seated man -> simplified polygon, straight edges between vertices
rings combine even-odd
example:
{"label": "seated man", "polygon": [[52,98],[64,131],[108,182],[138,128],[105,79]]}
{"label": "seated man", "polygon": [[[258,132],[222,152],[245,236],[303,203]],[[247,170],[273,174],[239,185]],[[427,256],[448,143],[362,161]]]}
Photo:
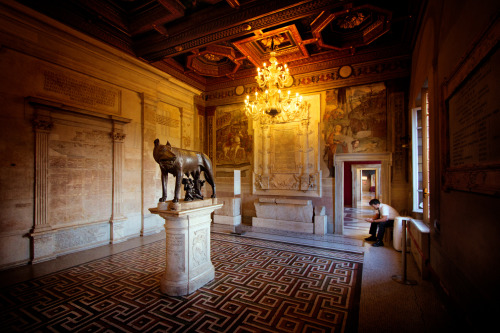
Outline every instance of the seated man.
{"label": "seated man", "polygon": [[[380,203],[379,199],[372,199],[369,203],[378,213],[372,218],[367,218],[366,221],[371,223],[369,232],[371,236],[364,239],[367,241],[376,241],[372,246],[377,247],[384,246],[383,239],[386,228],[394,226],[394,219],[399,215],[397,211],[392,207],[386,204]],[[378,234],[377,231],[377,226],[378,228]]]}

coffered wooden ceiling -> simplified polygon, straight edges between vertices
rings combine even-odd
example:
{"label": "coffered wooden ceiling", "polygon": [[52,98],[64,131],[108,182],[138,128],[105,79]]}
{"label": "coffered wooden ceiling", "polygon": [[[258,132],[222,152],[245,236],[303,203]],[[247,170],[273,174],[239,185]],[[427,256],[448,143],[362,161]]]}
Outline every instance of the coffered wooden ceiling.
{"label": "coffered wooden ceiling", "polygon": [[271,48],[277,52],[278,61],[287,63],[292,74],[299,74],[301,68],[321,67],[321,63],[335,59],[344,59],[364,53],[366,59],[410,54],[419,14],[425,1],[417,0],[365,0],[353,1],[331,0],[155,0],[17,0],[21,3],[138,58],[204,91],[229,81],[237,82],[255,77],[256,68],[268,59]]}

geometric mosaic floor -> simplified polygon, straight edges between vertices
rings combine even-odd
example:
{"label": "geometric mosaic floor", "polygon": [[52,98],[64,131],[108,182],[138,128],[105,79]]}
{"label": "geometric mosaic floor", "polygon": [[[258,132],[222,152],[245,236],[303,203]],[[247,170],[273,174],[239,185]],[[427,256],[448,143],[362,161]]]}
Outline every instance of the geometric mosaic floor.
{"label": "geometric mosaic floor", "polygon": [[374,216],[374,210],[370,208],[371,209],[363,208],[352,208],[344,207],[344,227],[354,229],[365,231],[367,234],[369,229],[370,224],[365,221],[366,218],[370,217],[370,218]]}
{"label": "geometric mosaic floor", "polygon": [[374,216],[375,212],[371,206],[369,206],[369,201],[375,198],[375,193],[371,192],[363,191],[361,196],[361,200],[357,202],[357,208],[344,207],[344,227],[350,229],[360,230],[364,234],[368,234],[370,224],[365,221],[366,218]]}
{"label": "geometric mosaic floor", "polygon": [[215,279],[188,296],[176,297],[167,296],[159,292],[159,281],[165,266],[165,241],[162,240],[11,286],[0,291],[0,332],[235,332],[357,332],[363,254],[334,250],[212,233],[211,238],[211,258],[215,268]]}

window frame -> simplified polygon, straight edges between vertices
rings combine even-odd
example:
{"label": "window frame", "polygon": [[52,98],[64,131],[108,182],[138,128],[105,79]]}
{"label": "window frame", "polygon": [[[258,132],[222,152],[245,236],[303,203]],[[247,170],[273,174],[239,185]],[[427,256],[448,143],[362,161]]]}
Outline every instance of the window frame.
{"label": "window frame", "polygon": [[412,131],[412,157],[411,161],[412,169],[412,199],[413,197],[412,212],[423,213],[423,208],[419,208],[419,204],[420,192],[423,198],[423,187],[419,190],[419,146],[421,146],[423,151],[423,137],[419,138],[418,134],[418,130],[423,128],[419,124],[419,116],[421,117],[422,107],[416,107],[412,109],[412,121],[411,125]]}

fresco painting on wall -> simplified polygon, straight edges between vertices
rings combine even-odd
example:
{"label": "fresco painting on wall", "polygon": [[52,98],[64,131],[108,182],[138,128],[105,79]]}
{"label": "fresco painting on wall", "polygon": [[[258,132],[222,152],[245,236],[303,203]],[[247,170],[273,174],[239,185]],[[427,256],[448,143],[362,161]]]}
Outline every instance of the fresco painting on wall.
{"label": "fresco painting on wall", "polygon": [[322,118],[322,134],[324,145],[323,161],[327,165],[329,172],[329,177],[334,177],[334,154],[339,153],[359,153],[382,152],[386,150],[386,89],[383,83],[351,87],[344,87],[326,91],[325,102]]}
{"label": "fresco painting on wall", "polygon": [[248,119],[241,108],[228,109],[222,108],[217,108],[216,113],[216,165],[220,167],[241,167],[246,165],[250,165],[250,159],[252,155],[253,137],[248,134]]}

